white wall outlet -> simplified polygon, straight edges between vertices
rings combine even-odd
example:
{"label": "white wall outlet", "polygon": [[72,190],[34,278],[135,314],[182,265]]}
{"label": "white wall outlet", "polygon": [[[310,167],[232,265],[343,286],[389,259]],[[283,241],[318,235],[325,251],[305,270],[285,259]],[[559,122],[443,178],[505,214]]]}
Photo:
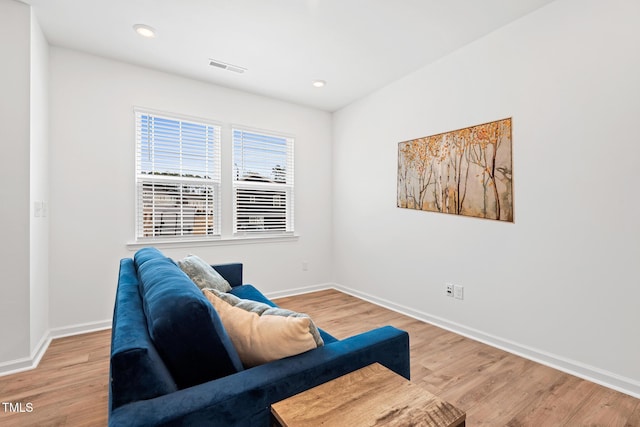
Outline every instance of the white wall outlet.
{"label": "white wall outlet", "polygon": [[454,285],[452,284],[446,284],[446,288],[445,293],[447,296],[452,297],[454,296]]}
{"label": "white wall outlet", "polygon": [[308,261],[302,261],[302,270],[304,271],[308,271]]}
{"label": "white wall outlet", "polygon": [[453,293],[455,298],[458,299],[463,300],[464,288],[463,286],[459,285],[455,285],[454,288]]}

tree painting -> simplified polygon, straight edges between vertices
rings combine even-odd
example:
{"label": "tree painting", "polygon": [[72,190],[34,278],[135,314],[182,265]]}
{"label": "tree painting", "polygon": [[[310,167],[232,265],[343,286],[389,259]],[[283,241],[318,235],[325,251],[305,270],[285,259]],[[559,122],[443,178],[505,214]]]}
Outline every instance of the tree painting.
{"label": "tree painting", "polygon": [[458,130],[399,143],[398,154],[397,207],[447,213],[513,222],[512,155],[511,117],[509,118]]}

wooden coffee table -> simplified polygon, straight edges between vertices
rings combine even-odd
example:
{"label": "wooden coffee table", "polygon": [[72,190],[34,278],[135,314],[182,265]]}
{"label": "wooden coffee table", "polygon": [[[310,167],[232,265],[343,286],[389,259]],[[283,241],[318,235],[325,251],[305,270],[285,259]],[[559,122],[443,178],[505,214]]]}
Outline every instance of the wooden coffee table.
{"label": "wooden coffee table", "polygon": [[460,410],[383,366],[375,363],[276,403],[271,406],[272,413],[281,426],[286,427],[348,426],[352,427],[367,426],[451,426],[465,426],[466,414]]}

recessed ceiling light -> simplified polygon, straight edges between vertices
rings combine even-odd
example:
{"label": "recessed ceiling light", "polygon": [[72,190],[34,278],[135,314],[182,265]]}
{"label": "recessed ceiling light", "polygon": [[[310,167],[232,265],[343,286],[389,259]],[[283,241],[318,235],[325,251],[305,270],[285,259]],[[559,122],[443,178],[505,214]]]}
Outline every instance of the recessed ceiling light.
{"label": "recessed ceiling light", "polygon": [[312,83],[313,86],[317,88],[320,88],[325,86],[326,85],[326,81],[322,80],[314,80]]}
{"label": "recessed ceiling light", "polygon": [[133,28],[137,34],[147,38],[154,38],[156,35],[156,30],[153,28],[147,25],[141,24],[137,24],[133,26]]}

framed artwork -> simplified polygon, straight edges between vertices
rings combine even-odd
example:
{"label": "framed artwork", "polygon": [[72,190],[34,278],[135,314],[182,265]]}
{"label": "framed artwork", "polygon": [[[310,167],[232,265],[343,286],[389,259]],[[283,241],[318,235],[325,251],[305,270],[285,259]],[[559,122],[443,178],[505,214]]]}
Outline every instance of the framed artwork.
{"label": "framed artwork", "polygon": [[445,213],[512,222],[514,217],[513,203],[512,134],[511,117],[466,128],[398,143],[397,206],[403,208]]}

